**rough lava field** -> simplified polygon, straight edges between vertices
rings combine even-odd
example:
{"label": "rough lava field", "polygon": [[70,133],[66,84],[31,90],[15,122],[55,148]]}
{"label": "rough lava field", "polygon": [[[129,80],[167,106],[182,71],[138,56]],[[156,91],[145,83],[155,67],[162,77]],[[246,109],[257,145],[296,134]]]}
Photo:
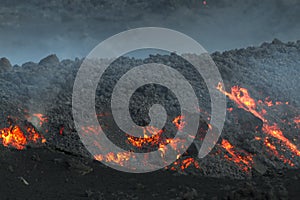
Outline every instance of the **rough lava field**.
{"label": "rough lava field", "polygon": [[[1,104],[0,122],[1,160],[0,169],[1,173],[0,190],[3,199],[154,199],[294,199],[298,196],[300,157],[299,133],[300,129],[300,91],[299,87],[300,63],[300,41],[284,43],[275,39],[270,43],[264,43],[260,46],[214,53],[210,55],[218,67],[224,81],[224,85],[216,85],[217,90],[227,96],[227,115],[224,128],[216,146],[204,159],[197,158],[197,146],[201,144],[207,129],[215,129],[209,124],[210,114],[210,98],[202,78],[194,75],[189,64],[173,53],[169,55],[152,55],[144,59],[124,57],[118,58],[107,71],[96,92],[96,110],[99,121],[109,138],[122,147],[131,151],[146,152],[156,149],[163,151],[164,145],[172,141],[173,132],[185,125],[184,116],[180,116],[178,103],[166,88],[148,85],[136,91],[131,103],[130,113],[137,124],[146,124],[150,121],[147,116],[149,105],[158,102],[168,107],[169,121],[163,130],[152,129],[145,130],[145,134],[157,132],[156,137],[134,138],[116,128],[109,107],[110,94],[119,77],[133,67],[139,65],[152,62],[170,65],[187,77],[200,100],[198,111],[202,116],[197,136],[188,151],[171,165],[159,171],[146,174],[127,174],[110,169],[95,160],[104,160],[117,164],[121,164],[130,160],[130,155],[109,154],[92,157],[82,144],[76,131],[72,117],[72,98],[73,84],[82,59],[68,60],[59,60],[54,54],[43,59],[38,63],[28,62],[20,66],[16,65],[12,66],[7,58],[0,59],[0,85]],[[94,133],[93,127],[82,127],[89,135]]]}

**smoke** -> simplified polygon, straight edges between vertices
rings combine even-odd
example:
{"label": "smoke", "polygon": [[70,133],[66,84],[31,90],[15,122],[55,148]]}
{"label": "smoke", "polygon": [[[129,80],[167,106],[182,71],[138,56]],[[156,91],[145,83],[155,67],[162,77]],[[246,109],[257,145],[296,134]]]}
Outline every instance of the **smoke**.
{"label": "smoke", "polygon": [[82,1],[63,1],[53,0],[45,2],[36,0],[25,1],[17,0],[10,1],[2,0],[0,11],[0,56],[8,57],[13,64],[21,64],[30,60],[37,62],[42,58],[52,53],[56,54],[61,58],[68,58],[83,57],[97,44],[113,34],[133,28],[148,26],[157,26],[175,29],[189,35],[201,43],[208,51],[212,52],[257,45],[265,41],[270,41],[276,38],[285,41],[294,41],[300,39],[300,25],[298,21],[300,17],[300,2],[296,0],[263,0],[259,1],[247,0],[243,1],[233,0],[207,0],[205,6],[201,0],[192,0],[188,1],[176,0],[169,1],[165,0],[156,1],[136,0],[96,1],[92,0]]}

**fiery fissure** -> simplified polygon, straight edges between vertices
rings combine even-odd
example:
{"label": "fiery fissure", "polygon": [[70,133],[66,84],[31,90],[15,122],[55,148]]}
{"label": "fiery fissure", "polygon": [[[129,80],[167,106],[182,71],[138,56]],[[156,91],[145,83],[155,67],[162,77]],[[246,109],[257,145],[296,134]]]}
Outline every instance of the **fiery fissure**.
{"label": "fiery fissure", "polygon": [[30,126],[26,127],[26,132],[24,133],[20,127],[21,126],[15,125],[10,125],[10,126],[6,128],[0,129],[0,139],[2,140],[2,144],[7,147],[13,147],[19,150],[21,150],[25,149],[27,144],[30,142],[32,142],[36,143],[40,141],[41,143],[45,143],[46,139],[35,130],[35,128]]}
{"label": "fiery fissure", "polygon": [[[233,86],[230,93],[225,91],[222,84],[218,83],[217,89],[224,94],[238,105],[238,107],[243,109],[251,113],[263,121],[262,131],[266,134],[278,140],[280,144],[285,146],[288,149],[295,155],[300,156],[300,151],[295,144],[294,144],[287,139],[276,123],[271,123],[264,117],[267,113],[266,109],[258,108],[257,104],[264,105],[268,107],[274,106],[273,102],[267,97],[264,102],[260,100],[256,103],[256,102],[250,95],[247,89],[237,86]],[[264,141],[264,145],[270,149],[273,152],[275,156],[287,163],[291,166],[294,166],[294,164],[283,156],[279,154],[275,146],[269,142]],[[276,102],[275,105],[290,104],[287,102],[284,103],[280,102]],[[298,121],[295,117],[295,124]]]}

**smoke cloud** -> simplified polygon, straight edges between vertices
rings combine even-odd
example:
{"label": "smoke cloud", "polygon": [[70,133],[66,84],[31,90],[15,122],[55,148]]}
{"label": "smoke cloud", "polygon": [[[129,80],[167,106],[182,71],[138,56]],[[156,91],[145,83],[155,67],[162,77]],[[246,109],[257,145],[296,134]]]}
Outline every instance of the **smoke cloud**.
{"label": "smoke cloud", "polygon": [[265,41],[270,41],[276,38],[285,41],[294,41],[299,39],[300,31],[300,2],[296,0],[263,0],[259,1],[247,0],[243,1],[233,0],[206,0],[206,5],[200,0],[192,0],[188,1],[178,0],[169,1],[165,0],[150,1],[146,0],[120,0],[110,1],[106,0],[96,1],[92,0],[82,1],[77,0],[71,1],[60,1],[56,0],[44,1],[32,0],[28,1],[16,0],[1,0],[0,17],[0,56],[9,58],[12,64],[21,64],[29,60],[37,62],[42,58],[53,53],[57,54],[59,58],[68,58],[83,57],[97,44],[112,35],[132,28],[148,26],[157,26],[175,29],[189,35],[202,44],[207,50],[211,52],[258,45]]}

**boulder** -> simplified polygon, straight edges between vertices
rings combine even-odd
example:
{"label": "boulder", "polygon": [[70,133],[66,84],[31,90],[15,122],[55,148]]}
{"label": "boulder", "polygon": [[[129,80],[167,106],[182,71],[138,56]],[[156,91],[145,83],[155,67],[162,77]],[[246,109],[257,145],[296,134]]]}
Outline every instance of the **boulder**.
{"label": "boulder", "polygon": [[51,54],[53,55],[50,55],[46,57],[41,60],[40,59],[39,65],[48,66],[54,66],[59,64],[60,62],[58,58],[55,54]]}
{"label": "boulder", "polygon": [[0,73],[5,72],[11,70],[12,66],[10,62],[7,58],[4,57],[0,59]]}

